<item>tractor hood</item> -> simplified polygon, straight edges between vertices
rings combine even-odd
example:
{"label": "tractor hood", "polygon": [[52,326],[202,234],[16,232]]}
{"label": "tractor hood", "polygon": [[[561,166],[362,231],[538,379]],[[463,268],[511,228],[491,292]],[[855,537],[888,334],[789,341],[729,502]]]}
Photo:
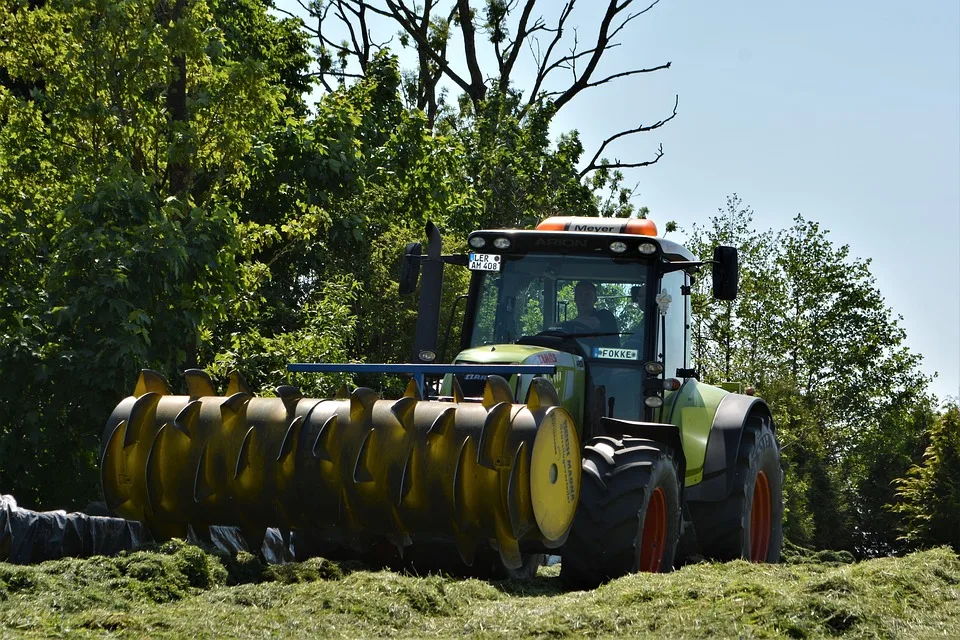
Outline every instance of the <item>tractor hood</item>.
{"label": "tractor hood", "polygon": [[[562,405],[573,417],[577,424],[578,432],[582,433],[585,372],[583,359],[576,355],[540,346],[512,344],[507,343],[469,348],[460,352],[454,360],[454,364],[515,364],[552,365],[556,367],[556,373],[544,377],[552,381]],[[481,374],[458,374],[457,379],[466,397],[480,397],[488,376]],[[508,380],[517,402],[522,402],[526,397],[533,374],[511,375]],[[447,375],[443,382],[442,393],[449,396],[452,392],[452,375]]]}
{"label": "tractor hood", "polygon": [[[499,345],[488,345],[467,349],[459,353],[453,363],[460,364],[555,364],[557,351],[539,346],[512,344],[501,344]],[[528,358],[533,360],[527,362]]]}

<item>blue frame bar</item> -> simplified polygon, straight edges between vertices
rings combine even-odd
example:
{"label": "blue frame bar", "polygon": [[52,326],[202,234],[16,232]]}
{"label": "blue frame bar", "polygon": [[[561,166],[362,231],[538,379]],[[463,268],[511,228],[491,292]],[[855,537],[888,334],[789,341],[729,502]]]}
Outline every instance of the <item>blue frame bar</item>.
{"label": "blue frame bar", "polygon": [[387,364],[345,363],[295,363],[286,365],[289,372],[332,372],[355,373],[421,373],[426,375],[450,373],[477,373],[500,374],[527,373],[538,374],[553,374],[556,370],[556,365],[484,364],[417,364],[413,363]]}
{"label": "blue frame bar", "polygon": [[381,364],[307,363],[295,363],[286,365],[289,372],[310,373],[328,372],[333,373],[411,373],[422,393],[424,386],[424,377],[428,375],[437,376],[448,373],[513,374],[553,374],[557,371],[555,365],[485,364]]}

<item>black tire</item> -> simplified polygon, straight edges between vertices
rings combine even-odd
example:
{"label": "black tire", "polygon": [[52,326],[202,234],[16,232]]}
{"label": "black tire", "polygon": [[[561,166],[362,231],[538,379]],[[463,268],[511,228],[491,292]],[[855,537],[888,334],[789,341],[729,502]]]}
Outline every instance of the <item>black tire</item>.
{"label": "black tire", "polygon": [[592,588],[605,581],[642,570],[664,572],[672,570],[679,540],[681,509],[680,484],[671,448],[655,441],[640,438],[599,436],[592,439],[583,451],[583,476],[579,504],[568,540],[561,551],[561,578],[573,588]]}
{"label": "black tire", "polygon": [[783,500],[782,494],[783,474],[780,462],[780,451],[769,416],[754,414],[749,416],[742,436],[737,458],[737,467],[730,496],[719,502],[692,502],[688,503],[699,543],[704,556],[715,560],[726,561],[743,558],[750,561],[775,563],[779,561],[783,538],[782,530]]}

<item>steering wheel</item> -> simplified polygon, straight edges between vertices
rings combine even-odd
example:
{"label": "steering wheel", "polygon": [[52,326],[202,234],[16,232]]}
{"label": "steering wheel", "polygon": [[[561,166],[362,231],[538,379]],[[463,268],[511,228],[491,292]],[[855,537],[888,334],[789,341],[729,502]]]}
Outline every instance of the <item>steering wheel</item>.
{"label": "steering wheel", "polygon": [[576,320],[568,320],[556,325],[551,326],[535,334],[538,336],[568,336],[577,337],[571,334],[586,333],[594,332],[592,328],[584,323]]}
{"label": "steering wheel", "polygon": [[595,333],[596,329],[585,323],[576,319],[568,320],[561,323],[560,328],[564,331],[570,334],[591,333]]}

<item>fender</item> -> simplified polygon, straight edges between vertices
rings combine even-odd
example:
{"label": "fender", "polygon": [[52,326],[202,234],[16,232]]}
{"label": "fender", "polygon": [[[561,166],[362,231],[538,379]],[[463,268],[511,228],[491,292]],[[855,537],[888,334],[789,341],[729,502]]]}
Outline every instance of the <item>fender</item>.
{"label": "fender", "polygon": [[633,421],[602,416],[601,421],[602,432],[609,435],[621,434],[649,439],[669,446],[672,450],[678,466],[677,470],[682,483],[686,473],[686,459],[684,453],[680,429],[674,424]]}
{"label": "fender", "polygon": [[686,488],[686,500],[710,502],[723,500],[730,494],[735,476],[738,452],[744,427],[749,415],[759,413],[769,418],[774,429],[770,409],[764,400],[753,396],[731,393],[723,398],[717,408],[707,444],[702,481],[696,485]]}

